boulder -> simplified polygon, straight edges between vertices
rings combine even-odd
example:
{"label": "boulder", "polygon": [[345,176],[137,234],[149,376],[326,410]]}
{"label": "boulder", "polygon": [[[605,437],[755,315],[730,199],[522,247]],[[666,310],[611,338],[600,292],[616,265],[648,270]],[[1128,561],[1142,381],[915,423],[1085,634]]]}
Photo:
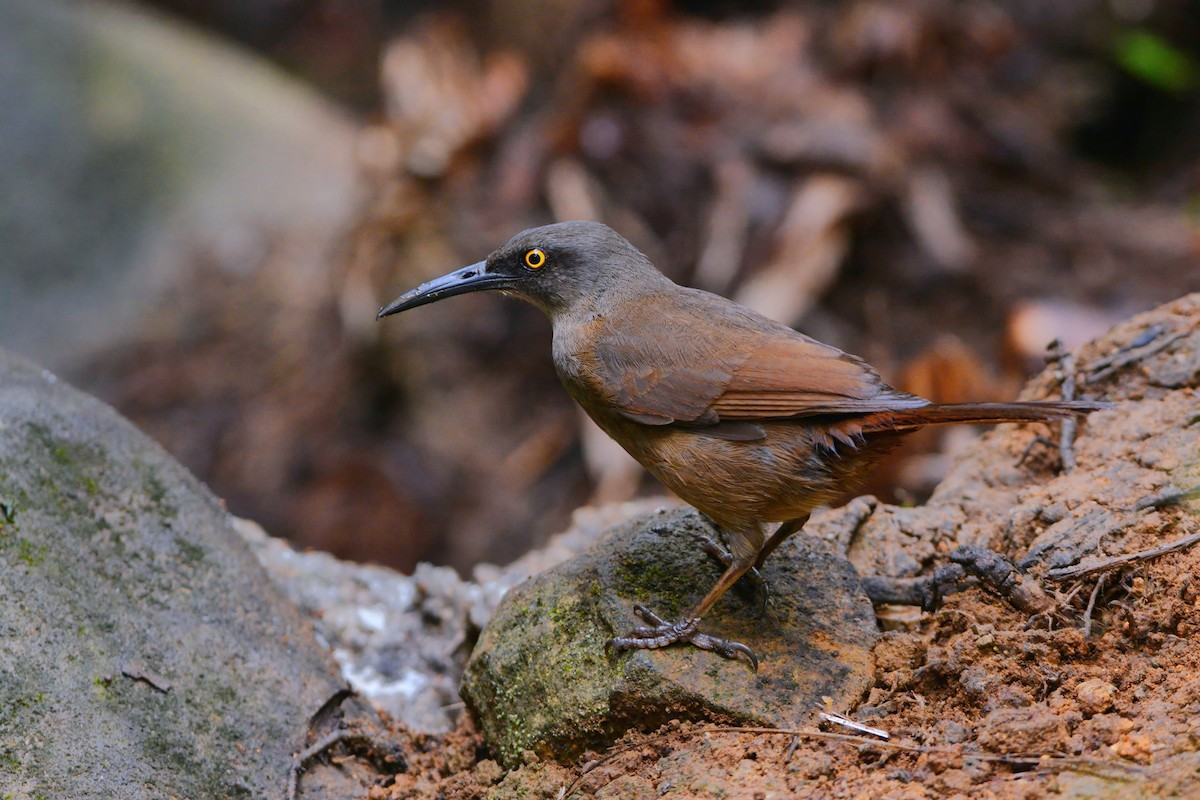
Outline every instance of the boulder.
{"label": "boulder", "polygon": [[310,718],[345,685],[330,657],[316,642],[309,624],[269,581],[219,501],[171,457],[105,405],[74,390],[32,364],[0,351],[0,787],[8,798],[187,798],[280,797],[285,787],[293,753],[306,746]]}
{"label": "boulder", "polygon": [[89,365],[91,357],[146,330],[167,327],[179,316],[195,272],[245,275],[268,269],[282,248],[288,253],[288,276],[300,296],[327,275],[330,251],[350,222],[360,194],[354,158],[356,131],[350,120],[319,95],[268,62],[167,17],[129,4],[65,2],[61,0],[6,0],[0,4],[0,152],[0,228],[5,246],[0,274],[0,345],[60,371]]}

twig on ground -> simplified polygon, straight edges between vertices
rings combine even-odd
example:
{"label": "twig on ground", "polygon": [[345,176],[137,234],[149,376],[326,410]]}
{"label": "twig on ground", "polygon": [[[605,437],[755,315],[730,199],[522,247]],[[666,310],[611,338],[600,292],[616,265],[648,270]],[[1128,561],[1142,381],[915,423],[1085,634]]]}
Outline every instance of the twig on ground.
{"label": "twig on ground", "polygon": [[1152,496],[1140,500],[1134,505],[1132,510],[1138,511],[1152,508],[1157,509],[1169,506],[1182,504],[1193,499],[1200,499],[1200,483],[1188,489],[1182,490],[1171,488]]}
{"label": "twig on ground", "polygon": [[862,734],[874,736],[886,740],[890,740],[891,735],[886,731],[865,725],[835,712],[819,712],[819,718],[830,723],[840,725]]}
{"label": "twig on ground", "polygon": [[1111,365],[1115,359],[1130,351],[1143,347],[1151,343],[1165,332],[1165,326],[1160,322],[1149,326],[1131,340],[1106,356],[1095,359],[1088,367],[1088,371],[1097,371]]}
{"label": "twig on ground", "polygon": [[[353,744],[357,747],[352,753],[384,762],[395,759],[399,755],[404,760],[397,750],[376,739],[371,732],[374,727],[352,720],[348,723],[343,719],[342,704],[356,693],[347,686],[334,692],[310,718],[307,725],[306,739],[316,737],[313,744],[294,754],[289,770],[285,795],[286,800],[296,800],[300,777],[307,763],[339,743]],[[334,728],[319,736],[317,732],[330,727]]]}
{"label": "twig on ground", "polygon": [[287,783],[286,800],[296,800],[298,790],[299,776],[303,770],[305,764],[311,759],[323,753],[338,743],[349,741],[357,738],[361,738],[361,734],[348,728],[341,728],[327,734],[319,739],[313,744],[293,756]]}
{"label": "twig on ground", "polygon": [[1116,513],[1100,505],[1093,505],[1071,522],[1068,528],[1060,531],[1052,538],[1045,538],[1036,543],[1016,562],[1019,568],[1027,570],[1036,565],[1047,563],[1046,559],[1057,549],[1066,546],[1081,547],[1091,551],[1102,541],[1109,539],[1129,527],[1135,521],[1129,514]]}
{"label": "twig on ground", "polygon": [[1049,570],[1046,574],[1047,579],[1060,582],[1088,577],[1092,575],[1114,571],[1129,564],[1142,562],[1184,549],[1200,541],[1200,531],[1184,537],[1166,545],[1110,558],[1090,565],[1080,565]]}
{"label": "twig on ground", "polygon": [[[1124,367],[1162,351],[1175,342],[1188,334],[1188,330],[1183,330],[1166,337],[1151,345],[1153,338],[1141,345],[1119,350],[1107,357],[1099,359],[1090,365],[1090,374],[1085,378],[1085,383],[1094,383],[1104,379]],[[1145,337],[1140,337],[1137,341],[1141,341]]]}
{"label": "twig on ground", "polygon": [[1090,596],[1083,618],[1082,634],[1085,640],[1090,638],[1094,610],[1096,602],[1110,573],[1107,572],[1100,575]]}
{"label": "twig on ground", "polygon": [[1055,600],[1046,593],[1036,578],[1024,572],[998,552],[978,546],[960,546],[949,555],[951,563],[940,566],[932,575],[916,578],[895,578],[879,576],[866,576],[860,580],[864,591],[874,604],[915,605],[930,613],[938,608],[943,597],[980,584],[999,596],[1021,611],[1033,615],[1045,613],[1056,606]]}
{"label": "twig on ground", "polygon": [[958,564],[946,564],[941,566],[931,575],[913,578],[902,578],[883,576],[865,576],[860,580],[864,592],[874,604],[918,606],[924,611],[931,612],[939,607],[944,596],[961,591],[975,583]]}
{"label": "twig on ground", "polygon": [[834,545],[844,553],[853,548],[865,523],[870,519],[880,505],[878,499],[870,495],[865,495],[855,498],[833,513],[826,515],[819,514],[805,529],[810,532],[819,531],[818,536]]}
{"label": "twig on ground", "polygon": [[1056,602],[1043,589],[1037,579],[1021,570],[1002,554],[983,547],[963,545],[952,551],[949,557],[952,562],[961,566],[969,574],[978,578],[981,583],[1003,598],[1020,611],[1030,614],[1041,614],[1053,608]]}
{"label": "twig on ground", "polygon": [[1019,467],[1024,465],[1031,455],[1034,448],[1039,445],[1052,449],[1058,448],[1058,444],[1048,438],[1039,434],[1034,436],[1024,449],[1016,464]]}
{"label": "twig on ground", "polygon": [[[1055,339],[1050,346],[1047,358],[1048,363],[1057,364],[1056,372],[1061,385],[1062,400],[1071,401],[1075,399],[1076,388],[1075,361],[1073,356],[1063,345],[1061,339]],[[1076,417],[1068,417],[1062,420],[1061,434],[1058,446],[1061,458],[1063,473],[1071,473],[1076,468],[1076,459],[1074,449],[1074,441],[1078,426]]]}

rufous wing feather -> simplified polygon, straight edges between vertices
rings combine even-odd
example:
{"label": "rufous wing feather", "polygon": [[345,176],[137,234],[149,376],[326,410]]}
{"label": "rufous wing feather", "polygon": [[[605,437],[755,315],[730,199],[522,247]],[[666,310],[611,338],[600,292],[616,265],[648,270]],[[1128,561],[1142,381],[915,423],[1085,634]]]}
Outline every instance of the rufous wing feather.
{"label": "rufous wing feather", "polygon": [[849,413],[859,413],[916,408],[929,404],[924,399],[896,390],[884,383],[874,369],[854,356],[795,333],[789,337],[763,336],[760,345],[735,370],[723,393],[710,406],[720,419],[749,419],[780,418]]}
{"label": "rufous wing feather", "polygon": [[726,422],[909,409],[928,405],[924,399],[893,389],[864,361],[751,313],[722,298],[695,291],[639,298],[597,327],[598,335],[587,356],[595,387],[628,418],[646,424],[703,426]]}

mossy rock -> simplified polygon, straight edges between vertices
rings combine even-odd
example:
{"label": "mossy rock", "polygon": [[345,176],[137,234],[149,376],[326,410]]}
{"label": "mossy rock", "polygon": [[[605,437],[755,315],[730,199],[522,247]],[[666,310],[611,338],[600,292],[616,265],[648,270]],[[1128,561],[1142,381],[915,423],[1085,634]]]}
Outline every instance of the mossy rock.
{"label": "mossy rock", "polygon": [[702,623],[702,631],[748,644],[763,662],[756,674],[744,661],[727,660],[712,652],[680,645],[653,651],[614,652],[605,648],[609,639],[643,623],[633,615],[634,604],[645,604],[664,618],[677,619],[717,578],[722,569],[698,547],[695,534],[716,535],[703,518],[693,510],[659,511],[612,529],[587,554],[534,577],[509,593],[482,634],[468,664],[461,693],[481,725],[486,740],[503,764],[515,766],[527,751],[558,760],[570,760],[587,749],[604,747],[631,728],[650,730],[671,719],[710,720],[739,724],[789,727],[810,724],[820,706],[847,707],[869,690],[873,677],[872,647],[878,635],[873,610],[850,563],[800,534],[785,543],[767,563],[764,575],[772,592],[766,615],[739,585],[722,598]]}
{"label": "mossy rock", "polygon": [[313,637],[309,623],[278,592],[232,526],[230,516],[206,488],[160,448],[105,405],[74,390],[29,363],[0,351],[0,794],[17,798],[254,798],[282,796],[293,753],[305,747],[309,718],[343,685],[335,665]]}

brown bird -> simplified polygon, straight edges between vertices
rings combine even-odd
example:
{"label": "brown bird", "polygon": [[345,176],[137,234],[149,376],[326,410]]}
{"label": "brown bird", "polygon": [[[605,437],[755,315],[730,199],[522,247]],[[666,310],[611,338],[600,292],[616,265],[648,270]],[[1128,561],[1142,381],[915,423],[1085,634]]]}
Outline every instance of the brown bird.
{"label": "brown bird", "polygon": [[[575,221],[525,230],[482,261],[421,285],[379,310],[377,319],[468,291],[495,290],[526,300],[541,308],[553,322],[553,360],[562,383],[590,417],[662,483],[708,517],[721,530],[729,550],[707,541],[705,547],[727,565],[723,575],[683,619],[670,623],[640,605],[636,611],[649,623],[609,642],[618,649],[653,648],[684,641],[731,658],[742,652],[757,667],[757,658],[747,646],[701,633],[697,627],[705,613],[741,576],[761,564],[782,541],[801,528],[814,508],[829,503],[859,483],[871,466],[905,434],[929,424],[1042,420],[1086,413],[1107,405],[1093,402],[1036,402],[937,404],[891,387],[863,360],[814,340],[725,298],[673,283],[623,237],[600,223]],[[768,523],[782,523],[768,536]]]}

